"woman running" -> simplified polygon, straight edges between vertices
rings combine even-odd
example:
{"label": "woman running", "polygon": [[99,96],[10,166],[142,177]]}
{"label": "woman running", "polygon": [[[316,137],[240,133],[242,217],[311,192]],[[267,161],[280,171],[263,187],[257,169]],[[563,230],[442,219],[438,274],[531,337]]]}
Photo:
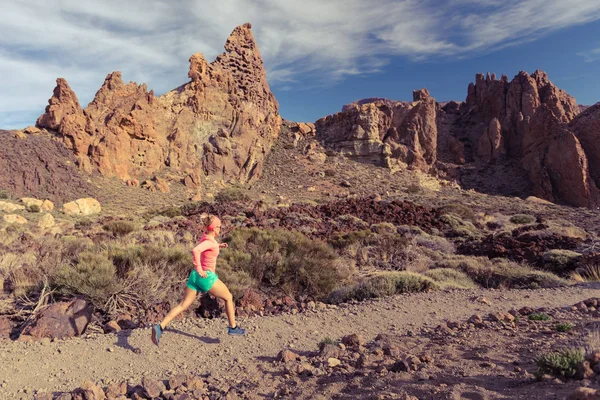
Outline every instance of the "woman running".
{"label": "woman running", "polygon": [[192,251],[194,268],[191,272],[187,282],[187,286],[184,297],[181,303],[173,308],[160,323],[153,326],[152,331],[152,340],[154,344],[159,345],[160,339],[164,328],[177,316],[188,308],[193,302],[199,292],[204,293],[208,293],[216,297],[224,300],[226,304],[226,314],[229,322],[228,335],[245,335],[245,329],[236,326],[234,305],[233,298],[229,290],[224,283],[220,280],[215,272],[216,262],[219,252],[221,248],[227,248],[227,244],[223,243],[219,244],[214,238],[220,234],[221,222],[219,218],[215,216],[210,215],[203,219],[205,231],[200,240],[200,242]]}

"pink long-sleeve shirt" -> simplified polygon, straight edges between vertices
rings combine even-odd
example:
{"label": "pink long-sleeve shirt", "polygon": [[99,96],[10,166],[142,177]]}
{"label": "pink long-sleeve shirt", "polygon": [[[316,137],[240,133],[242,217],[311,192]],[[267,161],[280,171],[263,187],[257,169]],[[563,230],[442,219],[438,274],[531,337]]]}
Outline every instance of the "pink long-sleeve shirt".
{"label": "pink long-sleeve shirt", "polygon": [[203,234],[198,245],[192,250],[193,262],[196,271],[202,270],[215,272],[216,266],[216,261],[220,251],[219,244],[215,239],[205,234]]}

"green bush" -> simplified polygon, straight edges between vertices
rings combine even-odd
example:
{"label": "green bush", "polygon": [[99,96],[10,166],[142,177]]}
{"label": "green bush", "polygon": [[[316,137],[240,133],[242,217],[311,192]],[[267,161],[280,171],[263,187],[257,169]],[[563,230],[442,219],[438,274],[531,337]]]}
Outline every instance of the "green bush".
{"label": "green bush", "polygon": [[551,319],[551,318],[548,314],[544,313],[533,313],[528,316],[529,321],[530,320],[535,321],[547,321]]}
{"label": "green bush", "polygon": [[182,207],[169,207],[159,212],[159,215],[167,217],[172,218],[183,215],[183,211]]}
{"label": "green bush", "polygon": [[85,295],[96,307],[103,307],[110,297],[118,292],[122,289],[120,284],[117,279],[115,266],[107,257],[105,253],[95,253],[87,251],[79,254],[77,262],[73,264],[64,264],[59,267],[51,277],[51,283],[63,293],[71,295]]}
{"label": "green bush", "polygon": [[361,301],[366,299],[383,297],[401,293],[426,291],[437,287],[437,284],[430,278],[420,274],[406,271],[392,272],[382,273],[366,279],[354,285],[344,287],[331,293],[328,298],[327,301],[333,304],[337,304],[353,300]]}
{"label": "green bush", "polygon": [[579,259],[582,257],[582,254],[568,250],[554,249],[546,252],[543,256],[543,268],[555,273],[563,275],[573,271],[577,268]]}
{"label": "green bush", "polygon": [[171,247],[146,246],[114,247],[110,248],[108,253],[109,257],[113,262],[116,268],[116,272],[119,277],[123,278],[132,270],[137,266],[144,265],[149,265],[153,270],[167,269],[175,276],[181,279],[185,278],[193,268],[192,252],[178,245]]}
{"label": "green bush", "polygon": [[326,296],[348,278],[352,270],[351,266],[338,257],[334,250],[324,242],[309,239],[300,233],[281,230],[267,230],[242,228],[233,231],[227,240],[229,244],[229,249],[223,251],[222,259],[237,270],[245,271],[250,277],[260,284],[269,287],[281,288],[289,294],[304,294],[320,298]]}
{"label": "green bush", "polygon": [[336,345],[337,343],[335,340],[330,337],[324,337],[319,343],[319,349],[321,349],[327,345]]}
{"label": "green bush", "polygon": [[34,213],[39,213],[41,210],[40,206],[36,204],[32,204],[28,206],[28,211]]}
{"label": "green bush", "polygon": [[560,377],[573,378],[577,373],[579,365],[584,361],[584,352],[580,349],[566,348],[559,351],[546,353],[536,357],[535,362],[537,366],[536,376],[540,379],[542,375],[548,374]]}
{"label": "green bush", "polygon": [[10,195],[7,191],[2,189],[1,191],[0,189],[0,200],[3,200],[10,199]]}
{"label": "green bush", "polygon": [[120,220],[118,221],[111,221],[103,225],[103,229],[111,233],[115,236],[123,236],[128,234],[136,230],[136,225],[129,221]]}
{"label": "green bush", "polygon": [[240,202],[247,202],[251,200],[250,196],[246,192],[244,189],[236,187],[227,188],[219,191],[215,197],[215,201],[219,203]]}
{"label": "green bush", "polygon": [[468,220],[463,220],[460,216],[453,214],[445,214],[440,217],[440,220],[448,224],[450,229],[447,236],[454,237],[468,238],[473,239],[479,238],[483,235],[472,222]]}
{"label": "green bush", "polygon": [[85,230],[91,228],[92,224],[93,226],[93,221],[89,219],[81,219],[74,223],[74,228],[78,230]]}
{"label": "green bush", "polygon": [[569,332],[574,326],[573,324],[569,323],[558,323],[555,328],[557,332]]}
{"label": "green bush", "polygon": [[511,223],[520,225],[525,224],[529,224],[533,223],[537,220],[534,216],[523,214],[518,214],[511,217],[510,220]]}

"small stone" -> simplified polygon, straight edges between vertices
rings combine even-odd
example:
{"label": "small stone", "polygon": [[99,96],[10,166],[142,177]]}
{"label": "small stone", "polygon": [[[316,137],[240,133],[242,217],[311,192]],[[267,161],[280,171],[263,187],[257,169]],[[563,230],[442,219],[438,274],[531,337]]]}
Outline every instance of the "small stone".
{"label": "small stone", "polygon": [[365,340],[361,335],[357,334],[351,334],[353,335],[344,336],[341,341],[342,343],[348,347],[355,348],[362,346],[367,342]]}
{"label": "small stone", "polygon": [[328,358],[327,362],[329,367],[333,368],[340,365],[341,363],[341,361],[339,359],[335,358]]}

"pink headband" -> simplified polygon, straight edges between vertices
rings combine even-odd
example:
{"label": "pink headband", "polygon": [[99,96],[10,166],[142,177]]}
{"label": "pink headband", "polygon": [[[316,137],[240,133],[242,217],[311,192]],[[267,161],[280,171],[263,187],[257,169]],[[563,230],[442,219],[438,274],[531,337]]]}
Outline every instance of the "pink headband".
{"label": "pink headband", "polygon": [[209,226],[207,228],[208,231],[214,231],[216,228],[221,226],[221,221],[218,217],[214,217],[211,222]]}

